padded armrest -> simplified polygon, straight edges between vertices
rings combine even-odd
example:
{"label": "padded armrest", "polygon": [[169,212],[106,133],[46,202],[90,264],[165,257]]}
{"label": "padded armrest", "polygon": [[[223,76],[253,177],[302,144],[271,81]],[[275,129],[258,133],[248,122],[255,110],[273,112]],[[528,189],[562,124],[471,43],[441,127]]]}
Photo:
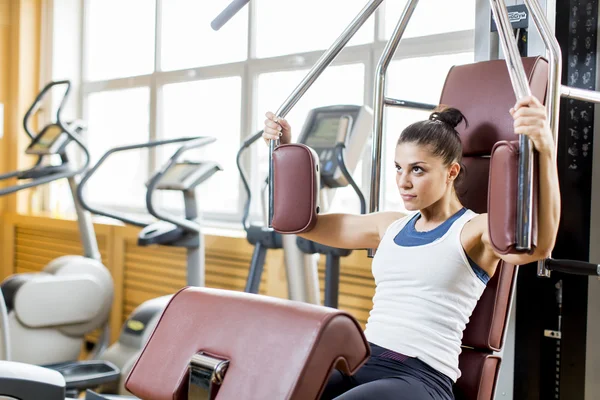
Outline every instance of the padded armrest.
{"label": "padded armrest", "polygon": [[370,356],[370,349],[358,322],[348,313],[334,309],[286,300],[239,292],[204,288],[186,288],[174,296],[162,315],[161,319],[126,381],[126,388],[135,395],[146,400],[160,400],[187,399],[189,361],[194,354],[201,351],[231,360],[218,395],[219,400],[243,399],[247,400],[282,399],[305,400],[317,399],[323,389],[331,370],[336,366],[347,373],[353,374]]}
{"label": "padded armrest", "polygon": [[[493,146],[491,157],[488,202],[488,221],[490,242],[496,251],[501,254],[517,254],[522,252],[517,249],[517,234],[516,230],[518,190],[519,141],[500,141]],[[537,205],[538,199],[538,184],[537,157],[534,151],[533,192],[533,212],[531,221],[532,231],[532,237],[531,253],[533,253],[537,244],[538,209]]]}
{"label": "padded armrest", "polygon": [[272,224],[275,231],[285,234],[295,234],[312,230],[317,220],[320,183],[319,160],[318,156],[314,150],[304,144],[287,144],[278,146],[273,153],[274,175],[274,208]]}

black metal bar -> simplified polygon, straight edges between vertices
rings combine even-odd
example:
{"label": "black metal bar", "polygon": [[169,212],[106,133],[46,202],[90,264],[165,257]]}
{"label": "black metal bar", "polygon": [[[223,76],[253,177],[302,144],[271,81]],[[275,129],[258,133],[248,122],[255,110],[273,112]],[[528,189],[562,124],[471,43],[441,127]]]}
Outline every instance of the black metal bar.
{"label": "black metal bar", "polygon": [[267,249],[260,241],[255,244],[255,247],[253,253],[245,290],[244,292],[258,294],[261,281],[267,250]]}
{"label": "black metal bar", "polygon": [[0,180],[4,180],[17,177],[21,175],[24,171],[14,171],[0,175]]}
{"label": "black metal bar", "polygon": [[61,81],[56,81],[48,83],[40,92],[36,97],[34,101],[31,106],[26,113],[23,119],[23,126],[25,131],[32,140],[36,136],[31,131],[28,125],[28,123],[33,114],[40,108],[42,98],[55,86],[66,85],[66,89],[62,99],[57,110],[57,114],[56,118],[57,122],[60,121],[60,114],[67,100],[71,87],[71,82],[67,80]]}
{"label": "black metal bar", "polygon": [[430,111],[434,110],[437,106],[437,105],[425,103],[416,102],[390,98],[386,97],[384,101],[386,106],[399,107],[405,108],[418,109]]}
{"label": "black metal bar", "polygon": [[341,143],[337,143],[335,147],[335,151],[339,166],[342,173],[353,189],[359,198],[360,204],[360,213],[365,215],[366,211],[366,201],[364,196],[362,192],[352,177],[347,168],[344,160],[344,156],[345,144]]}
{"label": "black metal bar", "polygon": [[338,308],[339,296],[340,265],[340,257],[332,254],[326,254],[325,284],[324,305],[328,307]]}
{"label": "black metal bar", "polygon": [[556,271],[575,275],[600,276],[600,264],[595,264],[582,261],[561,259],[547,259],[545,263],[546,268],[552,271]]}
{"label": "black metal bar", "polygon": [[19,191],[51,182],[59,179],[68,178],[73,176],[77,174],[78,171],[70,170],[68,171],[59,173],[36,179],[26,183],[12,186],[0,189],[0,196],[14,193]]}

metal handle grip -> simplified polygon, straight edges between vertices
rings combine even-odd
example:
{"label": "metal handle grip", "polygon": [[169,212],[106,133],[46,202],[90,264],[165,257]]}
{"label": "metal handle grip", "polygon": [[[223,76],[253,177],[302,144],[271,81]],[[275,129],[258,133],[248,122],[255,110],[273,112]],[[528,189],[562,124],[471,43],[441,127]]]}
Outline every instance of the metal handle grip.
{"label": "metal handle grip", "polygon": [[[559,123],[559,112],[561,92],[561,87],[560,83],[562,72],[562,55],[559,44],[547,19],[543,10],[540,6],[538,0],[525,0],[525,3],[531,15],[535,25],[546,47],[549,61],[548,82],[548,95],[546,99],[546,107],[549,121],[549,125],[555,141],[555,151],[556,151]],[[538,276],[543,277],[549,277],[550,273],[545,267],[544,259],[538,262]]]}
{"label": "metal handle grip", "polygon": [[573,260],[568,260],[548,259],[544,261],[546,266],[549,270],[556,271],[571,274],[591,276],[600,276],[600,265],[581,261]]}
{"label": "metal handle grip", "polygon": [[[532,238],[533,174],[533,146],[530,139],[524,135],[519,135],[518,195],[517,206],[517,249],[527,251],[531,249]],[[516,41],[513,36],[513,32],[504,0],[489,0],[498,29],[499,36],[513,89],[517,100],[531,95],[527,76],[525,72]]]}
{"label": "metal handle grip", "polygon": [[23,126],[25,131],[32,140],[36,135],[32,133],[28,123],[33,114],[38,110],[44,97],[53,87],[66,85],[66,88],[56,113],[56,121],[60,123],[61,119],[61,113],[64,106],[66,102],[72,86],[70,80],[64,80],[60,81],[54,81],[47,84],[40,92],[36,97],[34,101],[31,106],[26,113],[23,119]]}
{"label": "metal handle grip", "polygon": [[[330,47],[319,59],[295,89],[280,107],[276,114],[277,118],[284,118],[323,72],[332,62],[354,35],[375,11],[384,0],[370,0]],[[274,199],[273,176],[274,172],[273,165],[273,152],[279,144],[278,140],[271,140],[269,146],[269,201],[268,226],[272,227]]]}
{"label": "metal handle grip", "polygon": [[213,30],[218,31],[222,27],[234,16],[251,0],[234,0],[211,22],[211,26]]}
{"label": "metal handle grip", "polygon": [[600,103],[600,92],[591,90],[589,90],[562,85],[560,88],[561,96],[567,98],[596,103]]}

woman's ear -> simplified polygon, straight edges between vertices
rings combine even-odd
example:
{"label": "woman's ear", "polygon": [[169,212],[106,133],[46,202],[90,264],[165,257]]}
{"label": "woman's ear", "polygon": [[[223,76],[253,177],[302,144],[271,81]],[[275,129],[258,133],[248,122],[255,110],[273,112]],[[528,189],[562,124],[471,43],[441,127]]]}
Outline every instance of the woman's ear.
{"label": "woman's ear", "polygon": [[452,182],[455,181],[458,176],[460,172],[461,167],[459,163],[455,162],[453,162],[450,166],[448,172],[448,182]]}

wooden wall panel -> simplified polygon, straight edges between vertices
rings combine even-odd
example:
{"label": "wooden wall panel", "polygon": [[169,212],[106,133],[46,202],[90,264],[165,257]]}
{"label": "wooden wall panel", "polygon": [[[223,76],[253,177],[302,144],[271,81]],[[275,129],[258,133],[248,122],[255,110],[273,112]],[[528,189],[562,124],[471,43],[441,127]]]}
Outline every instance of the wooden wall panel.
{"label": "wooden wall panel", "polygon": [[[186,285],[186,250],[181,248],[174,248],[163,246],[155,246],[143,247],[137,246],[137,232],[130,230],[125,241],[123,285],[123,321],[138,306],[145,301],[160,296],[173,294]],[[206,272],[205,281],[207,286],[217,288],[232,290],[243,290],[246,282],[253,248],[243,239],[220,236],[205,235],[205,264]],[[260,293],[267,294],[268,265],[265,269],[262,279]]]}
{"label": "wooden wall panel", "polygon": [[[368,318],[370,310],[372,306],[372,301],[375,291],[375,284],[371,272],[371,259],[367,257],[367,251],[353,251],[350,256],[341,259],[340,272],[340,283],[339,308],[352,314],[361,324],[364,327]],[[324,296],[325,256],[321,256],[319,262],[319,272],[321,292],[321,300]]]}
{"label": "wooden wall panel", "polygon": [[[66,255],[81,255],[83,250],[80,243],[78,234],[72,231],[43,229],[43,227],[37,228],[22,227],[16,226],[14,247],[15,257],[15,273],[38,272],[47,264],[54,259]],[[102,259],[107,260],[106,241],[105,237],[98,237],[98,243]]]}

